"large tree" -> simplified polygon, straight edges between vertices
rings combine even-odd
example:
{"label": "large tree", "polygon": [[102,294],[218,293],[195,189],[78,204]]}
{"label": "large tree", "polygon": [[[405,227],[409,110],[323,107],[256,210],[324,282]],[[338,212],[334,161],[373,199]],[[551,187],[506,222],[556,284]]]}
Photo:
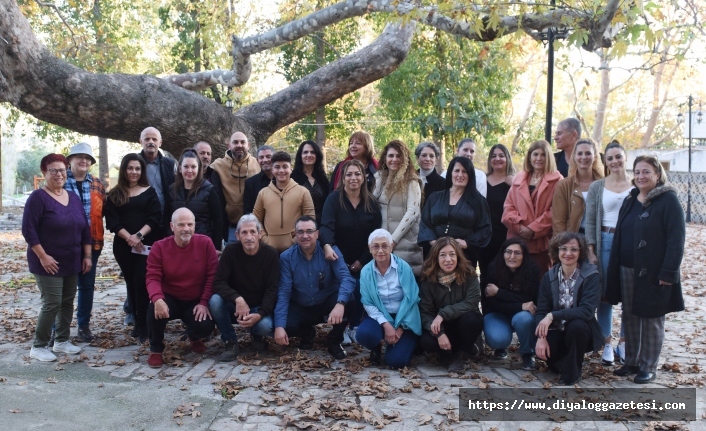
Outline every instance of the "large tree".
{"label": "large tree", "polygon": [[[108,74],[90,73],[59,59],[36,38],[15,0],[0,0],[0,99],[37,118],[81,133],[134,142],[143,128],[153,125],[162,131],[165,149],[176,152],[202,138],[215,143],[217,155],[224,149],[226,138],[236,130],[244,131],[256,144],[262,144],[276,131],[339,98],[391,73],[406,59],[416,24],[422,24],[474,41],[489,41],[521,30],[534,37],[547,28],[560,26],[570,28],[576,43],[591,51],[611,44],[605,35],[612,22],[626,22],[640,3],[612,0],[582,8],[587,3],[566,1],[556,8],[540,3],[479,2],[475,3],[448,1],[432,6],[396,0],[351,0],[338,3],[260,35],[244,38],[232,37],[233,69],[196,72],[162,78],[146,75]],[[304,37],[343,20],[376,12],[389,14],[391,22],[374,42],[356,52],[318,69],[278,93],[233,112],[192,90],[200,90],[216,85],[238,86],[246,83],[252,70],[251,55]]]}

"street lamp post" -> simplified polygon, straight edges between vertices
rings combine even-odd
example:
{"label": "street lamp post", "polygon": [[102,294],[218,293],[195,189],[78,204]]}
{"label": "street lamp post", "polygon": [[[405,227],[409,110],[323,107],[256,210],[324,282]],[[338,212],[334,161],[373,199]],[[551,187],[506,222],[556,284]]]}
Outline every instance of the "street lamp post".
{"label": "street lamp post", "polygon": [[[557,40],[566,38],[568,31],[564,28],[554,28],[550,27],[546,31],[539,34],[540,40],[547,40],[548,50],[547,85],[547,91],[545,129],[545,140],[551,144],[552,139],[552,126],[553,104],[553,91],[554,69],[554,41]],[[551,0],[551,5],[553,9],[556,4],[556,0]]]}
{"label": "street lamp post", "polygon": [[[688,169],[687,202],[686,221],[687,223],[691,222],[691,194],[692,172],[692,134],[693,130],[692,119],[692,108],[694,100],[692,95],[689,95],[688,100],[688,107],[689,111],[688,120]],[[697,124],[701,123],[703,119],[703,116],[701,108],[701,104],[699,101],[699,111],[697,114]]]}

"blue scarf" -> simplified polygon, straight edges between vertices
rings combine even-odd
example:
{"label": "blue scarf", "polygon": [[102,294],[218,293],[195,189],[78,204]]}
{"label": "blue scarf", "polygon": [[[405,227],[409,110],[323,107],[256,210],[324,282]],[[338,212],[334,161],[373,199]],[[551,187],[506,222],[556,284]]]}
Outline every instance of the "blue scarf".
{"label": "blue scarf", "polygon": [[372,305],[379,309],[394,328],[402,327],[404,329],[410,330],[416,334],[421,336],[422,331],[420,314],[418,306],[419,299],[419,288],[414,277],[411,267],[403,260],[392,253],[391,258],[396,260],[399,281],[404,293],[403,299],[400,305],[399,310],[395,317],[394,321],[382,302],[378,293],[377,283],[374,272],[375,260],[373,260],[364,266],[361,272],[360,284],[361,298],[361,302],[365,305]]}

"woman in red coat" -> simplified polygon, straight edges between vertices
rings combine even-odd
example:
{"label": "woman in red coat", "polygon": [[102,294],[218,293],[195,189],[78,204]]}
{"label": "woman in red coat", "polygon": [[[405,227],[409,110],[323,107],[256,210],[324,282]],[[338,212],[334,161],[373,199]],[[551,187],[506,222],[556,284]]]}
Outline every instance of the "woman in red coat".
{"label": "woman in red coat", "polygon": [[552,219],[551,206],[555,187],[562,176],[557,170],[555,161],[549,143],[544,140],[538,140],[531,145],[525,158],[523,170],[516,175],[505,202],[502,222],[508,229],[508,238],[521,237],[526,243],[530,251],[530,256],[538,263],[543,275],[552,266],[548,255],[549,241],[552,236]]}

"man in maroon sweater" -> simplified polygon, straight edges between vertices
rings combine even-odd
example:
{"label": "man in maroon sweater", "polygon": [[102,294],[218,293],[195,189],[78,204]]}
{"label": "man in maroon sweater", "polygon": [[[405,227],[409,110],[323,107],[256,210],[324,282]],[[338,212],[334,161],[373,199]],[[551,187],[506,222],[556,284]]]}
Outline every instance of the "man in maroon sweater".
{"label": "man in maroon sweater", "polygon": [[170,225],[174,235],[153,243],[147,262],[147,274],[146,278],[147,290],[151,300],[147,314],[150,348],[149,367],[158,368],[163,365],[164,333],[168,320],[181,319],[186,326],[192,351],[202,354],[206,349],[202,339],[210,335],[215,325],[207,307],[212,294],[212,286],[218,263],[217,254],[210,237],[194,233],[195,218],[192,212],[185,208],[180,208],[173,213]]}

